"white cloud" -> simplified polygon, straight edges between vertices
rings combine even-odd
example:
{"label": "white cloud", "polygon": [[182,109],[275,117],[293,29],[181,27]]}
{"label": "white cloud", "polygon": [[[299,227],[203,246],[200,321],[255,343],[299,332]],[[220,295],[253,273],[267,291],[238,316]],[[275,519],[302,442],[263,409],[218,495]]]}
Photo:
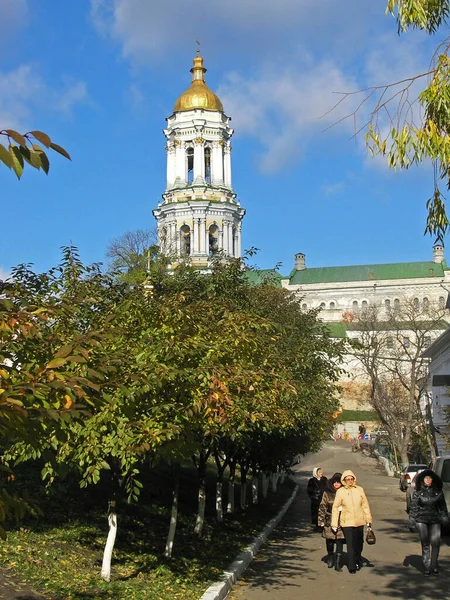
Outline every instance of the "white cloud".
{"label": "white cloud", "polygon": [[[249,135],[259,140],[262,148],[262,153],[259,160],[260,168],[265,172],[275,172],[296,161],[304,151],[313,136],[325,137],[323,131],[338,121],[352,106],[337,107],[332,113],[326,114],[332,105],[331,91],[337,89],[353,89],[356,81],[348,77],[329,60],[315,65],[314,69],[308,68],[288,69],[281,73],[276,67],[263,71],[250,80],[235,73],[229,75],[226,82],[218,90],[218,94],[224,104],[226,112],[233,116],[233,123],[238,135]],[[344,129],[350,131],[348,122],[341,127],[339,133]],[[325,135],[334,135],[331,130]]]}
{"label": "white cloud", "polygon": [[10,276],[10,272],[9,272],[4,268],[1,265],[0,267],[0,280],[5,280]]}
{"label": "white cloud", "polygon": [[0,22],[2,26],[0,36],[0,46],[5,44],[16,35],[17,31],[25,27],[29,21],[28,6],[28,0],[1,0],[0,5]]}
{"label": "white cloud", "polygon": [[[413,34],[397,36],[395,20],[384,15],[383,7],[378,4],[349,0],[345,3],[327,0],[316,3],[309,0],[209,0],[166,0],[162,3],[145,0],[91,0],[91,18],[101,35],[119,45],[121,57],[133,65],[146,64],[159,69],[194,53],[195,40],[200,38],[207,66],[219,58],[226,59],[231,67],[216,90],[238,133],[257,139],[260,145],[259,166],[264,172],[276,172],[288,164],[299,160],[313,136],[326,136],[321,132],[341,120],[345,120],[325,135],[346,135],[348,140],[370,117],[374,102],[368,101],[359,108],[356,118],[343,119],[354,112],[362,99],[359,95],[350,95],[333,112],[326,114],[339,99],[333,92],[349,92],[371,86],[390,82],[421,69],[424,62],[423,39]],[[356,144],[363,151],[364,137],[359,135]]]}
{"label": "white cloud", "polygon": [[325,197],[332,197],[341,195],[345,190],[347,186],[344,181],[340,181],[335,183],[329,184],[325,184],[321,186],[321,190]]}
{"label": "white cloud", "polygon": [[85,83],[80,81],[68,80],[58,89],[47,85],[40,75],[38,68],[34,65],[27,64],[20,66],[9,72],[0,72],[0,129],[9,128],[24,130],[31,126],[30,121],[30,115],[37,107],[66,115],[70,114],[74,107],[79,104],[89,102],[89,99]]}

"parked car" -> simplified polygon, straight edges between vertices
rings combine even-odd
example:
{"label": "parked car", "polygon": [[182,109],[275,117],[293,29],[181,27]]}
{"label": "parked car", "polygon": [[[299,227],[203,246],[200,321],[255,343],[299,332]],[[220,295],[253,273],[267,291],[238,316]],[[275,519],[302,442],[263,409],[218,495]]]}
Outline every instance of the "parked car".
{"label": "parked car", "polygon": [[443,483],[443,489],[444,495],[449,513],[450,513],[450,455],[442,455],[436,459],[432,467],[434,471],[441,479]]}
{"label": "parked car", "polygon": [[406,467],[402,471],[400,476],[399,485],[401,491],[406,492],[408,488],[411,484],[418,473],[427,468],[427,464],[411,464]]}
{"label": "parked car", "polygon": [[385,438],[389,436],[388,432],[386,430],[380,429],[373,429],[370,434],[370,438],[371,440],[375,440],[379,438]]}

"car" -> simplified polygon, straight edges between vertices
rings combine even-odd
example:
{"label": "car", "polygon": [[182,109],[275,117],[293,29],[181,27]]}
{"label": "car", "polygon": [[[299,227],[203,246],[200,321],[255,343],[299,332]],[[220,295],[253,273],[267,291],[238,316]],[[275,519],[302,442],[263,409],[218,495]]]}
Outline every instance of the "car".
{"label": "car", "polygon": [[372,440],[376,440],[379,438],[385,438],[389,436],[388,432],[386,430],[380,429],[375,429],[371,431],[370,435],[370,439]]}
{"label": "car", "polygon": [[427,464],[410,464],[402,470],[400,477],[399,483],[399,487],[401,491],[406,492],[408,488],[411,484],[418,473],[427,468]]}

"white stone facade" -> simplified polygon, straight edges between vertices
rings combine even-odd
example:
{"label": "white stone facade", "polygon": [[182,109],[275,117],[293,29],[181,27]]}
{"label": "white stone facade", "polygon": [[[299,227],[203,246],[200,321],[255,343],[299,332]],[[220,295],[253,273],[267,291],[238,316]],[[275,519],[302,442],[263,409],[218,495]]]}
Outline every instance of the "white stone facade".
{"label": "white stone facade", "polygon": [[187,259],[195,266],[208,267],[211,256],[219,252],[225,257],[240,258],[242,254],[241,239],[241,226],[245,211],[237,200],[232,186],[231,141],[233,130],[219,100],[206,86],[204,79],[203,59],[196,57],[194,61],[192,86],[177,101],[173,114],[167,119],[168,124],[165,130],[167,158],[167,175],[166,188],[158,207],[153,213],[157,221],[159,247],[162,253],[172,257],[174,262]]}

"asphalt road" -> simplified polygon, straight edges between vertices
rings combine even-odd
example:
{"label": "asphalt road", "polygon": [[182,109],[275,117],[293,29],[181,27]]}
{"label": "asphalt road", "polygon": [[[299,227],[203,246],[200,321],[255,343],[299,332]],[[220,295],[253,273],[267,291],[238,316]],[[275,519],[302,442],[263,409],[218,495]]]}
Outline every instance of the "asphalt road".
{"label": "asphalt road", "polygon": [[[417,533],[410,533],[407,528],[407,515],[405,511],[405,494],[399,490],[398,479],[387,477],[376,460],[359,453],[351,453],[351,443],[340,441],[326,443],[322,451],[314,455],[308,455],[296,468],[296,479],[300,486],[299,494],[268,542],[259,553],[229,596],[228,600],[347,600],[351,597],[367,600],[399,599],[442,600],[450,598],[450,538],[442,537],[440,560],[440,572],[438,577],[424,577],[422,568],[420,544]],[[331,476],[335,472],[350,468],[355,472],[358,484],[363,485],[370,504],[373,518],[373,527],[378,539],[375,546],[364,545],[363,557],[369,560],[372,566],[364,568],[352,576],[345,565],[341,573],[327,568],[325,542],[320,533],[313,532],[310,525],[309,500],[306,494],[306,484],[314,466],[321,466],[326,476]]]}

